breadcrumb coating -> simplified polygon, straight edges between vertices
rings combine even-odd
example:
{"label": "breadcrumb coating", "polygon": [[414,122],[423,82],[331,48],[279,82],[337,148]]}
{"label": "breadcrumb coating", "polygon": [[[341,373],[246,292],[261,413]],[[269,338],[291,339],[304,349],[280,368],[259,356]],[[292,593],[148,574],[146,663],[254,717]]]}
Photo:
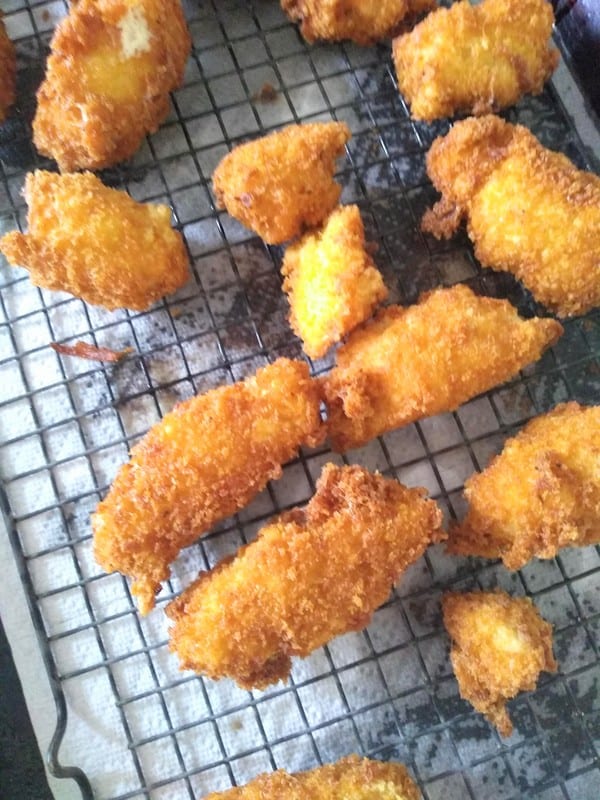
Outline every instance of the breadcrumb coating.
{"label": "breadcrumb coating", "polygon": [[443,198],[423,217],[422,228],[440,238],[451,237],[463,218],[467,219],[469,235],[474,244],[476,256],[482,264],[498,271],[510,271],[547,307],[562,316],[582,314],[600,304],[600,177],[578,169],[562,154],[548,150],[523,126],[509,124],[494,115],[478,119],[469,118],[456,124],[448,134],[435,140],[427,157],[427,171]]}
{"label": "breadcrumb coating", "polygon": [[235,147],[218,165],[213,175],[213,186],[219,205],[270,244],[279,244],[298,236],[307,228],[319,225],[338,203],[342,188],[333,180],[336,159],[344,153],[344,145],[352,136],[346,123],[331,122],[290,125],[276,132]]}
{"label": "breadcrumb coating", "polygon": [[506,567],[513,570],[519,569],[535,556],[539,558],[554,558],[561,547],[600,543],[600,406],[586,407],[570,401],[534,419],[515,437],[508,440],[501,452],[482,473],[473,476],[465,483],[465,495],[469,503],[468,513],[462,523],[452,528],[448,550],[453,553],[502,559]]}
{"label": "breadcrumb coating", "polygon": [[8,110],[14,102],[15,96],[16,66],[16,55],[14,46],[7,33],[2,17],[2,13],[0,10],[0,124],[6,119]]}
{"label": "breadcrumb coating", "polygon": [[418,304],[407,308],[394,306],[384,309],[370,322],[352,332],[347,341],[338,351],[336,367],[322,380],[328,411],[328,430],[334,449],[340,452],[363,445],[376,436],[424,417],[453,410],[471,398],[514,376],[520,369],[539,358],[545,349],[555,343],[564,330],[554,319],[522,320],[508,301],[476,296],[467,286],[457,285],[447,289],[438,289],[424,296]]}
{"label": "breadcrumb coating", "polygon": [[550,44],[554,17],[551,4],[545,0],[486,0],[475,6],[464,0],[446,8],[438,8],[410,32],[394,40],[393,53],[399,89],[410,105],[412,117],[429,121],[463,112],[480,115],[515,104],[526,93],[539,94],[558,64],[558,51]]}
{"label": "breadcrumb coating", "polygon": [[180,0],[79,0],[57,27],[52,42],[45,78],[38,92],[38,106],[33,125],[34,143],[41,154],[55,159],[62,171],[105,168],[132,156],[140,145],[144,136],[157,130],[169,111],[169,92],[181,85],[191,43]]}
{"label": "breadcrumb coating", "polygon": [[504,738],[511,735],[513,726],[505,704],[520,692],[535,689],[540,671],[554,672],[558,668],[552,651],[552,626],[542,618],[529,598],[512,598],[503,591],[462,593],[448,592],[443,595],[442,602],[444,624],[452,640],[450,655],[461,697],[469,702],[493,724]]}
{"label": "breadcrumb coating", "polygon": [[101,502],[92,518],[95,558],[105,571],[117,570],[135,580],[132,587],[142,613],[147,613],[154,605],[154,597],[169,574],[169,566],[181,549],[191,544],[217,522],[240,510],[273,479],[281,475],[281,465],[294,457],[302,444],[315,445],[323,439],[318,384],[311,379],[306,363],[281,358],[242,382],[218,388],[179,404],[148,432],[132,450],[130,461],[121,467],[106,498]]}
{"label": "breadcrumb coating", "polygon": [[289,677],[292,656],[304,657],[339,634],[365,628],[377,608],[386,601],[393,586],[407,566],[418,559],[430,543],[446,538],[441,529],[442,513],[434,501],[424,499],[425,489],[408,489],[396,481],[372,474],[360,466],[342,467],[325,465],[312,499],[304,509],[296,508],[277,517],[261,531],[257,540],[241,549],[235,557],[223,560],[210,572],[201,573],[196,582],[167,607],[167,614],[175,621],[170,633],[170,648],[178,655],[182,669],[192,669],[211,678],[232,677],[242,688],[262,688]]}
{"label": "breadcrumb coating", "polygon": [[421,800],[421,794],[402,764],[371,760],[352,755],[335,763],[325,765],[309,771],[291,774],[279,769],[273,773],[260,775],[246,785],[208,795],[204,800]]}
{"label": "breadcrumb coating", "polygon": [[281,0],[281,5],[285,13],[294,21],[299,21],[302,35],[309,43],[320,39],[330,41],[351,40],[360,45],[369,45],[381,40],[393,37],[406,22],[417,15],[437,7],[435,0],[358,0]]}
{"label": "breadcrumb coating", "polygon": [[290,305],[290,323],[295,333],[302,339],[305,352],[312,358],[320,358],[332,345],[337,343],[356,326],[370,317],[375,307],[386,298],[388,293],[381,275],[365,247],[364,230],[358,207],[353,205],[340,207],[333,211],[320,230],[305,234],[300,240],[287,248],[282,264],[283,290],[287,293]]}
{"label": "breadcrumb coating", "polygon": [[171,228],[171,210],[168,206],[137,203],[124,192],[106,187],[93,173],[60,175],[40,170],[26,176],[25,197],[28,204],[28,234],[12,230],[0,240],[0,249],[11,265],[26,267],[34,285],[57,291],[66,291],[86,301],[109,309],[126,308],[137,310],[147,309],[158,299],[184,285],[189,277],[188,257],[181,234]]}

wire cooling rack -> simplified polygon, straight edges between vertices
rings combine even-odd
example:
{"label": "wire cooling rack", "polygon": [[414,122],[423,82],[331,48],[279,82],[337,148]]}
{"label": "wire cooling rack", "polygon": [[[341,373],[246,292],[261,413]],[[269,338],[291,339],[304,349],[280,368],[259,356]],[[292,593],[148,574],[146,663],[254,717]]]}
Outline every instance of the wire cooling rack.
{"label": "wire cooling rack", "polygon": [[[414,123],[397,92],[388,47],[358,48],[348,44],[307,46],[273,0],[222,2],[185,3],[194,43],[183,88],[174,94],[170,117],[128,164],[101,173],[106,183],[127,189],[136,200],[168,203],[187,244],[194,275],[184,288],[144,313],[106,312],[68,296],[33,288],[24,272],[0,264],[0,409],[3,509],[57,703],[57,727],[49,758],[54,774],[76,779],[85,798],[193,798],[246,781],[260,771],[305,769],[353,752],[406,763],[428,800],[527,798],[593,800],[600,784],[600,665],[600,560],[596,548],[563,551],[555,561],[537,562],[512,575],[495,562],[449,558],[439,545],[411,568],[365,632],[340,637],[293,667],[291,682],[263,692],[245,692],[226,681],[212,682],[178,670],[176,658],[168,652],[163,605],[197,573],[248,541],[271,515],[309,499],[323,464],[334,457],[325,449],[306,450],[247,508],[183,553],[151,616],[139,618],[123,577],[102,574],[92,559],[89,517],[135,441],[175,403],[198,392],[239,379],[280,355],[303,357],[299,342],[290,332],[279,270],[283,250],[265,245],[213,205],[211,171],[232,145],[290,122],[336,119],[348,122],[353,134],[339,171],[344,203],[358,202],[393,302],[410,303],[431,287],[464,281],[480,292],[511,299],[526,316],[540,310],[510,276],[480,270],[465,235],[440,243],[419,233],[419,217],[435,195],[424,171],[424,156],[432,140],[449,126]],[[462,514],[460,486],[528,419],[571,397],[588,404],[600,397],[600,315],[596,312],[565,323],[565,334],[556,347],[514,380],[449,413],[388,434],[346,458],[414,485],[425,485],[451,517]],[[478,586],[529,595],[555,629],[555,651],[561,670],[509,704],[516,731],[506,742],[459,696],[448,658],[448,641],[441,622],[439,599],[443,589]],[[66,3],[4,0],[5,21],[18,50],[19,92],[16,110],[0,132],[0,229],[24,228],[26,211],[21,191],[27,170],[53,165],[39,158],[31,145],[29,128],[52,27],[66,11]],[[506,116],[527,125],[544,142],[586,167],[581,146],[552,87],[539,97],[525,100]],[[133,346],[135,354],[113,367],[56,355],[48,344],[81,339],[117,349]],[[276,89],[275,99],[260,99],[266,82]],[[311,362],[314,373],[326,372],[332,361]]]}

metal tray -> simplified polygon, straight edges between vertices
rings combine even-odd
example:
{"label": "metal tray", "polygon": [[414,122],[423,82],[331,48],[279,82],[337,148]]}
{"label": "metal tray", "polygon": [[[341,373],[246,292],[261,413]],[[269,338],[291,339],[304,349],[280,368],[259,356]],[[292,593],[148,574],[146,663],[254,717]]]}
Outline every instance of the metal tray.
{"label": "metal tray", "polygon": [[[424,290],[461,281],[486,294],[509,298],[526,315],[542,311],[511,277],[479,268],[465,234],[442,244],[418,232],[422,211],[436,197],[423,169],[426,149],[449,125],[414,123],[396,89],[388,46],[307,45],[273,0],[184,3],[195,43],[183,88],[174,94],[170,117],[129,163],[101,174],[106,183],[127,189],[137,200],[168,202],[188,245],[194,276],[185,287],[144,313],[106,312],[65,295],[33,288],[24,272],[0,264],[0,410],[3,512],[56,700],[57,724],[49,758],[54,775],[75,779],[85,798],[195,798],[279,767],[299,771],[353,752],[406,763],[428,800],[527,798],[593,800],[600,784],[600,701],[598,696],[600,627],[599,556],[596,548],[563,551],[555,561],[533,563],[514,575],[495,562],[449,558],[438,545],[408,571],[365,632],[341,637],[294,666],[291,682],[263,692],[242,692],[228,681],[212,682],[178,670],[176,658],[168,653],[163,605],[197,573],[250,539],[270,515],[308,499],[323,464],[332,457],[326,449],[305,450],[249,508],[222,524],[181,556],[153,614],[143,620],[136,612],[124,578],[102,574],[92,559],[89,517],[135,441],[177,401],[248,374],[281,354],[302,358],[301,345],[290,332],[279,270],[283,250],[265,245],[213,205],[210,180],[215,165],[233,144],[291,122],[334,119],[347,121],[354,134],[339,168],[343,203],[358,202],[393,302],[413,303]],[[450,413],[390,433],[347,457],[413,485],[425,485],[451,517],[462,514],[461,485],[530,418],[571,397],[590,404],[600,397],[600,314],[568,321],[559,344],[517,378]],[[448,641],[441,622],[439,599],[444,588],[499,586],[530,597],[554,627],[559,671],[509,704],[516,732],[505,742],[459,695],[448,659]],[[20,193],[27,170],[52,165],[35,155],[29,128],[51,32],[66,3],[9,0],[2,5],[19,58],[19,99],[10,120],[0,131],[0,230],[24,226],[26,210]],[[585,152],[551,84],[541,96],[524,100],[506,116],[528,126],[545,143],[587,168]],[[114,367],[56,355],[47,345],[79,339],[118,349],[131,345],[136,353]],[[272,102],[258,99],[265,82],[278,91]],[[310,364],[316,375],[330,368],[330,358]]]}

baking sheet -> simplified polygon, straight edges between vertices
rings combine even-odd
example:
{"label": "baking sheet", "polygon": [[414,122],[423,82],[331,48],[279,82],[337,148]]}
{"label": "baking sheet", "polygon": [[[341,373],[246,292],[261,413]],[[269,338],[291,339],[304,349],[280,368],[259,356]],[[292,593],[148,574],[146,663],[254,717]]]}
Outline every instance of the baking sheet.
{"label": "baking sheet", "polygon": [[[442,244],[417,232],[421,212],[435,196],[424,172],[424,156],[432,139],[448,126],[413,123],[395,87],[387,46],[306,45],[275,2],[251,2],[185,3],[195,44],[184,88],[174,94],[170,118],[129,163],[101,174],[107,183],[125,188],[137,199],[169,203],[189,249],[195,276],[183,289],[143,314],[101,311],[71,297],[32,288],[24,272],[0,266],[0,411],[2,475],[12,518],[17,559],[49,657],[53,685],[66,702],[66,734],[57,736],[52,754],[54,770],[75,766],[84,795],[102,798],[192,798],[239,783],[272,768],[303,769],[353,752],[406,762],[427,798],[593,798],[600,783],[599,757],[598,642],[600,634],[599,556],[596,548],[564,551],[555,561],[534,563],[512,575],[496,563],[450,558],[437,546],[409,570],[366,631],[342,637],[294,666],[291,683],[252,693],[180,672],[166,645],[166,626],[161,607],[197,573],[250,539],[272,514],[309,499],[322,465],[333,457],[325,448],[304,451],[253,504],[182,555],[154,613],[142,620],[136,613],[125,580],[100,573],[91,556],[89,517],[133,443],[178,400],[244,376],[280,355],[303,356],[286,323],[287,307],[280,285],[281,248],[267,247],[213,205],[211,171],[232,144],[290,122],[333,118],[348,122],[353,132],[346,159],[339,162],[344,203],[358,202],[393,302],[413,303],[424,289],[464,281],[479,291],[511,299],[527,315],[539,309],[511,277],[479,269],[465,235]],[[346,458],[429,489],[450,516],[462,514],[461,485],[529,418],[568,398],[597,403],[600,392],[600,316],[597,312],[567,323],[565,335],[554,349],[517,379],[450,413],[389,434]],[[445,588],[502,586],[515,594],[528,594],[555,628],[555,651],[561,670],[510,704],[516,732],[505,742],[459,697],[448,659],[448,641],[441,624],[439,596]],[[13,1],[2,6],[19,55],[20,96],[17,111],[1,136],[0,228],[24,227],[26,210],[20,193],[27,170],[50,163],[36,157],[27,134],[48,37],[66,4]],[[507,115],[585,167],[587,155],[551,87],[540,97],[527,99]],[[57,356],[48,343],[83,339],[118,349],[132,345],[135,355],[114,367]],[[275,102],[260,102],[255,97],[266,81],[278,89]],[[310,364],[317,375],[330,368],[331,358]]]}

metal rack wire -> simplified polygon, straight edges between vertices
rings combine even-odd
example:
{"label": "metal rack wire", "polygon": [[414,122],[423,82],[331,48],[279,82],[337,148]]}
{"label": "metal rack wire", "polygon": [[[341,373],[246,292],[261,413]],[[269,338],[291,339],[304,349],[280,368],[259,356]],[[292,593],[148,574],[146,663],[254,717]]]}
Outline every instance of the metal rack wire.
{"label": "metal rack wire", "polygon": [[[180,557],[155,612],[143,620],[137,613],[124,578],[101,574],[91,555],[89,517],[133,443],[178,400],[248,374],[279,355],[302,357],[301,347],[288,328],[279,272],[282,249],[266,246],[214,206],[210,183],[213,167],[235,143],[288,123],[331,118],[347,121],[354,133],[339,175],[345,203],[358,202],[393,302],[413,302],[423,290],[462,281],[485,293],[510,298],[526,316],[541,310],[511,277],[480,269],[465,236],[441,244],[418,233],[418,220],[435,195],[424,171],[424,156],[433,138],[448,126],[414,123],[397,91],[387,47],[359,48],[349,45],[306,45],[275,3],[264,0],[184,3],[195,44],[184,87],[174,94],[171,116],[128,164],[101,173],[106,183],[126,188],[137,200],[168,202],[189,249],[194,276],[184,288],[144,313],[104,312],[65,295],[32,288],[25,273],[0,265],[0,422],[4,512],[57,703],[57,727],[49,758],[55,774],[76,779],[85,798],[194,798],[279,767],[297,771],[353,752],[407,763],[427,799],[590,798],[600,779],[600,707],[598,697],[600,626],[600,560],[596,547],[566,552],[510,575],[498,563],[449,558],[436,546],[408,572],[365,632],[344,636],[294,666],[290,683],[262,692],[242,692],[227,681],[215,683],[178,671],[176,659],[167,652],[163,605],[196,574],[249,539],[270,515],[309,499],[322,465],[333,457],[325,448],[304,451],[250,507],[221,525]],[[600,315],[569,321],[557,346],[513,381],[448,414],[390,433],[347,458],[428,489],[452,517],[461,513],[461,485],[524,421],[568,398],[597,403],[600,392]],[[457,694],[438,605],[442,589],[501,586],[516,594],[528,594],[555,628],[555,650],[561,670],[510,704],[517,732],[505,743]],[[19,56],[19,97],[16,112],[0,136],[0,230],[24,226],[26,210],[20,192],[27,170],[52,165],[37,156],[30,142],[29,122],[53,24],[66,11],[66,3],[8,0],[2,8]],[[507,118],[526,124],[545,143],[585,166],[583,151],[552,87],[541,96],[523,101]],[[133,345],[136,354],[113,367],[57,356],[47,344],[84,339],[117,349]],[[260,100],[260,89],[268,81],[277,91],[274,101]],[[70,729],[86,723],[88,746]],[[310,364],[316,374],[329,369],[329,358]]]}

